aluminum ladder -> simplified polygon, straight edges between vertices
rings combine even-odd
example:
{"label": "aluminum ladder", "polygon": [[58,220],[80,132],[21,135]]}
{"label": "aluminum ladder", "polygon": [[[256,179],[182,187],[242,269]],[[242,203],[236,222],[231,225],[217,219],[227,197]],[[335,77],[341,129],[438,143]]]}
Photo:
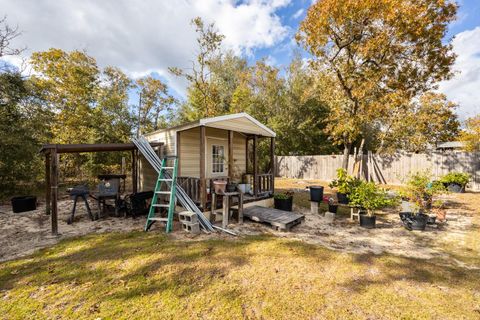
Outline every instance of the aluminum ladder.
{"label": "aluminum ladder", "polygon": [[[163,158],[150,207],[145,227],[145,231],[148,231],[155,221],[160,221],[166,223],[166,233],[173,231],[173,217],[175,212],[176,200],[176,182],[178,166],[178,158],[175,156],[168,156]],[[164,208],[168,209],[168,213],[167,218],[156,217],[156,208]],[[167,195],[169,200],[168,203],[159,203],[159,199],[161,195]],[[168,160],[173,160],[173,166],[167,166]],[[169,174],[167,170],[171,170],[171,174]]]}

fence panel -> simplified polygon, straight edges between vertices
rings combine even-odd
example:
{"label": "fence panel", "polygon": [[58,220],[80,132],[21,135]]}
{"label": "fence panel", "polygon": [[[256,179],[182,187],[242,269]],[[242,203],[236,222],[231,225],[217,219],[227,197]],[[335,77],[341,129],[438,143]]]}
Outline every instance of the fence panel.
{"label": "fence panel", "polygon": [[[436,179],[452,171],[468,172],[472,177],[469,187],[473,190],[480,190],[480,153],[471,153],[455,151],[446,151],[444,152],[435,152],[418,154],[412,153],[399,153],[391,156],[381,155],[364,155],[360,157],[365,175],[371,176],[375,181],[390,184],[402,184],[410,172],[429,170]],[[277,170],[276,175],[281,177],[307,179],[316,179],[329,181],[335,178],[337,169],[341,167],[342,163],[342,155],[315,155],[311,156],[275,156]],[[353,171],[354,165],[353,156],[350,156],[349,163],[349,172]]]}

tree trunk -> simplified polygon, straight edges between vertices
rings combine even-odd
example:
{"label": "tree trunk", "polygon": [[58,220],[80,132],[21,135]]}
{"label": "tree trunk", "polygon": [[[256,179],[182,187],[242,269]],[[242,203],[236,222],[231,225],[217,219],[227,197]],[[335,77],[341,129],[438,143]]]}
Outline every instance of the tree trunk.
{"label": "tree trunk", "polygon": [[342,164],[342,168],[346,170],[348,172],[349,155],[350,153],[351,145],[349,144],[345,144],[344,147],[343,159]]}

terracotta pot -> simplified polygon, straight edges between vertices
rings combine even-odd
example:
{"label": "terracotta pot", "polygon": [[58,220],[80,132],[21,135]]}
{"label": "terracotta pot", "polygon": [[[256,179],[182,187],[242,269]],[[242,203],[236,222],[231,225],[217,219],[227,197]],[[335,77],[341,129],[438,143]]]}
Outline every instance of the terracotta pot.
{"label": "terracotta pot", "polygon": [[446,211],[442,209],[437,209],[435,213],[436,213],[436,220],[442,222],[446,220]]}
{"label": "terracotta pot", "polygon": [[213,180],[214,191],[215,193],[220,194],[224,194],[226,189],[227,181],[221,180],[215,180],[214,182]]}

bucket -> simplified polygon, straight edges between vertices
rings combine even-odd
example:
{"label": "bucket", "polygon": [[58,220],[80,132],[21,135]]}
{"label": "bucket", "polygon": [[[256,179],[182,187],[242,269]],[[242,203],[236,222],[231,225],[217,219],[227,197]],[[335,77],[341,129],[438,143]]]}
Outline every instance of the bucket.
{"label": "bucket", "polygon": [[323,186],[310,186],[310,201],[319,203],[322,202],[323,198],[323,194],[324,188]]}

